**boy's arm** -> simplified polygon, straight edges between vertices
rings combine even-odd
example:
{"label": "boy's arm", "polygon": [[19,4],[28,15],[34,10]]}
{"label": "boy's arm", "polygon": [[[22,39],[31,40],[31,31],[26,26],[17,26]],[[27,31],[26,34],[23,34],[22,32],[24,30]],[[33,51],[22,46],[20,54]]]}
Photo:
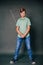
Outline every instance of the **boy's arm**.
{"label": "boy's arm", "polygon": [[27,29],[24,35],[24,38],[30,31],[30,26],[28,25]]}
{"label": "boy's arm", "polygon": [[19,26],[16,26],[16,31],[20,36],[24,35],[19,31]]}
{"label": "boy's arm", "polygon": [[25,33],[26,34],[24,34],[19,31],[19,27],[17,25],[16,27],[16,31],[23,39],[30,31],[30,26],[28,25],[27,29]]}

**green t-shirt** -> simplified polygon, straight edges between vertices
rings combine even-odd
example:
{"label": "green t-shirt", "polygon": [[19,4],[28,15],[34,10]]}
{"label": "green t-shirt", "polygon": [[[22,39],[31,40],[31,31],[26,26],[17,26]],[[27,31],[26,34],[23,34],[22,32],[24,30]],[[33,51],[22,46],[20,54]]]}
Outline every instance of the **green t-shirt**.
{"label": "green t-shirt", "polygon": [[[19,18],[17,21],[16,26],[20,26],[19,27],[20,32],[24,34],[26,31],[28,25],[31,25],[30,19],[26,17],[22,18]],[[29,33],[25,36],[27,37],[31,34]],[[18,33],[18,37],[22,37],[19,35]]]}

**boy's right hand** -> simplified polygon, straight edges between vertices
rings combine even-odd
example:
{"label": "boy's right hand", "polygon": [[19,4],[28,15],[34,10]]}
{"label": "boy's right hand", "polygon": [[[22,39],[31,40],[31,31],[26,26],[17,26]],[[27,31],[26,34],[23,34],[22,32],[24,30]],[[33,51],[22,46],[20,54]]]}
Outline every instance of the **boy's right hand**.
{"label": "boy's right hand", "polygon": [[24,34],[21,34],[21,37],[24,38],[25,37]]}

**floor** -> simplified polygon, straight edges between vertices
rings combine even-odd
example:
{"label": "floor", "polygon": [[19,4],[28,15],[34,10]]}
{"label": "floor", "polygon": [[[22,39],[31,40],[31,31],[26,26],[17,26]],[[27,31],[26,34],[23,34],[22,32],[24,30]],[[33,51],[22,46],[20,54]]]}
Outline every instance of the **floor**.
{"label": "floor", "polygon": [[[19,59],[16,63],[12,64],[13,65],[32,65],[27,55],[25,55],[21,54],[19,57]],[[0,54],[0,65],[11,65],[10,63],[9,63],[11,59],[13,56],[13,54]],[[34,55],[36,63],[35,65],[43,65],[43,55]]]}

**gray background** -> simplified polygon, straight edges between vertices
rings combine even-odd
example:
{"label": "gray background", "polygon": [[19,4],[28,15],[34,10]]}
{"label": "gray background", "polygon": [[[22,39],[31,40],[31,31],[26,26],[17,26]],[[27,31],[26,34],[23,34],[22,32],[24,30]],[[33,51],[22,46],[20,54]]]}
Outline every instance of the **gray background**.
{"label": "gray background", "polygon": [[[16,27],[16,22],[19,17],[20,17],[19,13],[19,9],[22,7],[24,7],[26,9],[27,13],[27,15],[26,16],[30,18],[32,24],[31,27],[31,32],[30,30],[31,38],[31,45],[33,52],[33,53],[38,54],[43,54],[43,4],[42,6],[43,3],[41,1],[37,1],[29,0],[30,1],[26,0],[19,0],[21,1],[17,0],[18,1],[14,0],[15,1],[11,0],[8,1],[9,0],[7,0],[5,1],[0,1],[0,53],[14,53],[15,51],[16,46],[16,42],[17,34],[15,29]],[[26,50],[25,47],[25,45],[22,45],[22,50],[21,48],[22,52],[24,50]]]}

